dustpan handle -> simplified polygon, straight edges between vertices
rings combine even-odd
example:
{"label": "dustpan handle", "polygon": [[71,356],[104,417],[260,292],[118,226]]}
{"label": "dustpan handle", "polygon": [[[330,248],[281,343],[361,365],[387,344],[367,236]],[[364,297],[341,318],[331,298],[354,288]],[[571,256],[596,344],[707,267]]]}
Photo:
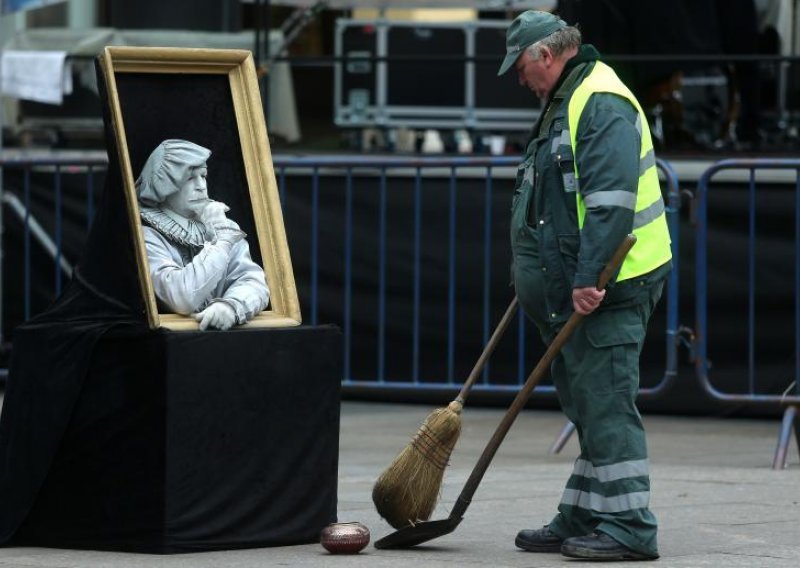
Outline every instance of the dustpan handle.
{"label": "dustpan handle", "polygon": [[[470,503],[472,498],[496,452],[517,416],[528,400],[537,384],[547,372],[551,364],[578,325],[582,322],[584,315],[574,312],[553,340],[517,395],[484,450],[457,500],[455,505],[450,514],[450,519],[462,517]],[[620,267],[628,252],[637,240],[633,234],[627,235],[601,273],[597,285],[597,290],[603,290],[609,281]]]}

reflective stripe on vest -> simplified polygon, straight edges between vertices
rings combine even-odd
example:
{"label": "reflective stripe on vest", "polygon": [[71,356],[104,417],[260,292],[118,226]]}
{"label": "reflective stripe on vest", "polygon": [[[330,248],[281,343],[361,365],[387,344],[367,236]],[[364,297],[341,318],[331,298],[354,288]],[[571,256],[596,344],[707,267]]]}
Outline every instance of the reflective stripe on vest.
{"label": "reflective stripe on vest", "polygon": [[[633,232],[638,240],[625,259],[617,280],[621,281],[648,273],[671,259],[670,240],[656,166],[653,144],[647,120],[638,102],[630,91],[620,80],[612,69],[598,60],[591,71],[573,92],[568,105],[568,119],[570,142],[575,159],[574,164],[578,190],[576,194],[579,230],[583,227],[587,206],[598,205],[617,205],[634,209]],[[597,192],[584,198],[581,191],[585,189],[581,184],[577,161],[576,138],[580,117],[591,95],[600,92],[612,93],[623,97],[636,107],[639,115],[636,126],[641,135],[639,179],[634,205],[630,202],[634,199],[634,195],[623,190]]]}

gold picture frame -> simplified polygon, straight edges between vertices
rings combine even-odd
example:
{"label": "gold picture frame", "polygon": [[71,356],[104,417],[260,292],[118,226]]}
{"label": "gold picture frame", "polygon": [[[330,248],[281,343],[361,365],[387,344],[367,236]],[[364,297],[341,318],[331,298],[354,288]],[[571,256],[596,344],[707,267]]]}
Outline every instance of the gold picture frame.
{"label": "gold picture frame", "polygon": [[[301,314],[271,155],[255,67],[251,53],[245,50],[169,48],[106,47],[100,59],[107,93],[110,118],[117,150],[137,262],[138,276],[150,327],[177,330],[197,330],[199,324],[191,317],[159,310],[149,270],[138,201],[134,181],[144,161],[161,139],[182,138],[204,145],[213,151],[209,166],[209,193],[216,197],[211,175],[215,168],[221,170],[218,185],[229,192],[225,200],[239,201],[239,215],[236,219],[247,233],[253,259],[263,267],[270,292],[270,306],[241,327],[276,327],[300,325]],[[223,149],[222,158],[213,165],[215,146]],[[248,188],[232,188],[231,180],[243,180]],[[191,114],[181,122],[181,112]]]}

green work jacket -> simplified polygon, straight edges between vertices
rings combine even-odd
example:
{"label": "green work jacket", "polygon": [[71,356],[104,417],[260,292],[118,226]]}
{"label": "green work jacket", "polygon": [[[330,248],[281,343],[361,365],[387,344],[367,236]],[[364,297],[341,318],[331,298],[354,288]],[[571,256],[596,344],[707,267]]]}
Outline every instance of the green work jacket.
{"label": "green work jacket", "polygon": [[[640,135],[636,127],[638,111],[629,101],[615,94],[595,93],[589,98],[580,117],[577,133],[578,155],[574,157],[569,141],[567,106],[574,90],[593,68],[595,61],[588,61],[566,67],[560,82],[532,132],[523,160],[517,171],[510,226],[512,253],[512,278],[524,309],[539,324],[559,325],[572,314],[572,288],[595,285],[603,267],[626,235],[632,231],[634,210],[620,207],[607,207],[588,212],[598,220],[579,229],[574,171],[577,165],[581,187],[612,191],[637,187],[639,175]],[[650,285],[664,278],[672,265],[668,261],[651,272],[610,285],[601,309],[608,309],[648,301]]]}

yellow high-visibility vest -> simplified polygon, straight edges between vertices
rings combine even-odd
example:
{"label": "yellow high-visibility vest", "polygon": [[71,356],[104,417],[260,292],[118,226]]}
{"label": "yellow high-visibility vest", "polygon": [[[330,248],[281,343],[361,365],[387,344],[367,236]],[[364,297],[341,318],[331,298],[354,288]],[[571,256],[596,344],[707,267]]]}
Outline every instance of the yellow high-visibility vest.
{"label": "yellow high-visibility vest", "polygon": [[[597,61],[590,72],[573,92],[568,105],[568,123],[573,156],[577,156],[576,139],[580,117],[591,95],[595,93],[604,92],[616,94],[628,100],[638,111],[637,127],[641,134],[639,177],[634,213],[633,232],[637,239],[635,246],[631,249],[622,266],[617,281],[621,281],[648,273],[671,259],[670,239],[663,200],[660,189],[652,140],[646,117],[637,100],[607,64]],[[583,227],[586,209],[581,192],[576,191],[579,230]],[[580,172],[575,158],[575,177],[580,188]]]}

